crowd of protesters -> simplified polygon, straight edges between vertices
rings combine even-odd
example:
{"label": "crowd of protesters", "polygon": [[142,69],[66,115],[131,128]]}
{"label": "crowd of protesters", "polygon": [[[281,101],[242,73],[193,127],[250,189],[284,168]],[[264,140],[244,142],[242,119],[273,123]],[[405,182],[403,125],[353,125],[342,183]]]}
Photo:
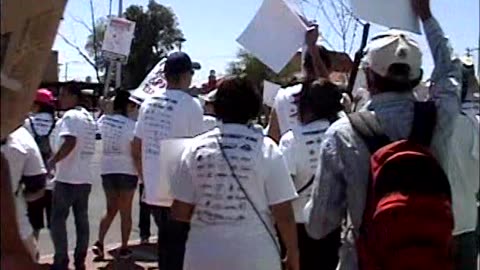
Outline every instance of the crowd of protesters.
{"label": "crowd of protesters", "polygon": [[[182,51],[169,54],[163,70],[168,87],[141,102],[132,98],[128,91],[117,91],[113,101],[113,110],[97,120],[91,114],[88,93],[74,86],[62,87],[56,109],[54,95],[48,89],[38,89],[29,117],[2,142],[2,151],[9,164],[20,236],[33,259],[38,260],[37,242],[41,228],[49,228],[55,251],[52,270],[66,270],[69,264],[67,219],[72,208],[76,230],[76,245],[73,256],[75,269],[86,269],[86,258],[90,245],[89,198],[95,176],[90,168],[96,151],[101,153],[101,176],[106,206],[92,250],[99,259],[105,256],[104,239],[115,217],[120,214],[121,245],[118,259],[128,258],[133,255],[128,245],[132,228],[132,205],[136,188],[140,190],[140,243],[149,242],[151,215],[158,229],[158,267],[162,270],[196,270],[231,269],[245,270],[372,269],[405,269],[476,270],[478,257],[479,117],[478,83],[473,95],[463,64],[453,57],[444,33],[431,12],[429,0],[412,0],[414,11],[421,20],[435,65],[428,97],[420,102],[413,91],[422,81],[422,52],[416,42],[404,32],[391,30],[373,37],[367,47],[360,66],[366,77],[369,99],[358,106],[358,100],[345,92],[345,86],[329,81],[332,64],[327,49],[317,45],[318,28],[314,27],[306,33],[306,51],[302,67],[302,77],[297,84],[281,89],[275,99],[268,126],[264,128],[255,122],[262,109],[262,97],[256,85],[243,75],[224,78],[214,91],[197,99],[188,93],[195,71],[201,67]],[[177,162],[172,179],[161,179],[166,175],[158,170],[162,157],[162,141],[191,138]],[[96,149],[96,130],[101,134],[101,149]],[[64,114],[58,118],[56,110],[61,110]]]}

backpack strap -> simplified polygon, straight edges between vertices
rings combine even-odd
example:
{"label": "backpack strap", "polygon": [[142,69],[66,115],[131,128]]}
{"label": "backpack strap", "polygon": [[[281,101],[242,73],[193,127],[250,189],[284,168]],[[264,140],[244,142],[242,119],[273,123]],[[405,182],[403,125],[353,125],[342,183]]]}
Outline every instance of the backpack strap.
{"label": "backpack strap", "polygon": [[52,124],[47,134],[45,135],[48,137],[50,137],[51,133],[52,133],[56,126],[56,122],[54,116],[53,119]]}
{"label": "backpack strap", "polygon": [[392,142],[388,137],[383,131],[379,122],[378,121],[376,116],[371,112],[358,112],[348,115],[349,120],[353,128],[360,136],[367,146],[369,150],[372,154],[382,147]]}
{"label": "backpack strap", "polygon": [[412,130],[410,135],[409,140],[417,143],[426,147],[430,146],[433,137],[433,133],[436,126],[437,114],[436,104],[432,100],[427,102],[414,102],[414,118],[412,126]]}
{"label": "backpack strap", "polygon": [[34,122],[32,117],[29,116],[28,118],[29,120],[31,129],[35,139],[36,138],[38,137],[38,134],[34,126]]}

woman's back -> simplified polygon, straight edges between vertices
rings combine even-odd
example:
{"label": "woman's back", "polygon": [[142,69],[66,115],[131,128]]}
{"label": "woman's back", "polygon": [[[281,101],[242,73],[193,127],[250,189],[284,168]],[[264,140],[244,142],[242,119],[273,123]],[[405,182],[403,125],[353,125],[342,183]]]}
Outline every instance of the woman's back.
{"label": "woman's back", "polygon": [[131,154],[131,142],[134,136],[133,131],[135,127],[135,121],[125,116],[118,114],[113,114],[111,115],[106,115],[102,117],[98,124],[99,129],[102,136],[103,153],[102,158],[102,174],[117,174],[119,173],[132,175],[136,175]]}
{"label": "woman's back", "polygon": [[[197,263],[205,263],[205,257],[214,250],[225,257],[225,263],[229,260],[242,260],[249,265],[258,255],[272,259],[263,261],[268,264],[278,262],[276,247],[262,223],[251,206],[250,199],[262,216],[263,220],[268,224],[270,231],[274,233],[273,220],[269,206],[294,199],[296,194],[282,156],[278,148],[272,140],[263,136],[262,132],[246,125],[230,124],[225,124],[195,138],[190,148],[186,150],[182,158],[182,164],[179,170],[178,181],[171,186],[176,199],[195,205],[187,247],[187,255],[191,251],[195,251],[190,258]],[[224,157],[222,151],[225,153],[238,179],[248,195],[245,195],[233,176],[229,166]],[[205,243],[212,243],[208,250],[203,254]],[[247,269],[240,263],[236,269]],[[266,267],[250,269],[276,269]],[[240,259],[234,257],[242,254]]]}

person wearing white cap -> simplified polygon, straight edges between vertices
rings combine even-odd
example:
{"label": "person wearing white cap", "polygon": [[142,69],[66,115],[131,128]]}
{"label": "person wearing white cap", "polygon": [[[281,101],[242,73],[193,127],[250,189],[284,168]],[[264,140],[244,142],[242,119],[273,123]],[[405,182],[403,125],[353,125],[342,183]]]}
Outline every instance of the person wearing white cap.
{"label": "person wearing white cap", "polygon": [[[327,131],[320,148],[318,169],[315,178],[313,195],[305,210],[307,217],[306,231],[314,238],[320,239],[335,230],[343,221],[348,212],[348,229],[340,253],[340,269],[354,270],[359,269],[355,240],[359,234],[366,203],[370,168],[370,152],[366,144],[355,130],[348,118],[340,118]],[[373,38],[367,47],[366,55],[363,60],[363,68],[366,74],[368,90],[373,98],[368,107],[379,123],[385,135],[392,141],[408,138],[413,123],[415,98],[412,90],[422,79],[422,54],[417,43],[404,33],[397,31],[389,31]],[[440,26],[431,13],[430,0],[411,0],[415,13],[421,18],[425,34],[432,52],[435,68],[431,78],[434,83],[433,98],[436,102],[437,119],[430,149],[437,160],[445,158],[446,150],[441,147],[447,143],[453,131],[454,118],[460,113],[459,91],[459,70],[451,60],[451,52],[448,47],[448,42]]]}
{"label": "person wearing white cap", "polygon": [[463,64],[462,69],[462,90],[461,95],[462,109],[462,113],[456,116],[453,134],[451,138],[445,146],[445,151],[447,158],[442,159],[443,166],[447,167],[446,172],[451,185],[453,205],[452,204],[455,221],[455,225],[453,233],[455,244],[454,253],[456,269],[477,270],[478,242],[478,237],[475,232],[478,221],[477,198],[475,193],[479,191],[479,181],[480,177],[479,164],[480,157],[479,150],[479,122],[477,117],[479,112],[479,99],[475,95],[479,91],[473,68],[473,63],[468,61],[470,59],[462,59]]}
{"label": "person wearing white cap", "polygon": [[213,103],[214,103],[217,91],[217,89],[210,91],[208,94],[199,96],[199,97],[204,103],[204,115],[203,117],[204,131],[207,131],[212,129],[218,126],[219,122],[215,115]]}

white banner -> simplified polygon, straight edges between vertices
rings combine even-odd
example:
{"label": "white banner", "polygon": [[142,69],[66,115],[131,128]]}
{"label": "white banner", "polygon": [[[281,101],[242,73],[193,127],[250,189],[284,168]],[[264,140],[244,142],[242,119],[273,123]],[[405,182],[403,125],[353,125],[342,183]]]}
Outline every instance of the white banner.
{"label": "white banner", "polygon": [[135,22],[131,21],[121,18],[111,18],[108,23],[103,42],[102,49],[104,56],[110,59],[115,60],[121,60],[123,61],[128,58],[130,53],[131,45],[134,35],[135,27]]}
{"label": "white banner", "polygon": [[253,19],[241,35],[237,38],[237,42],[274,71],[278,73],[285,67],[300,47],[304,44],[307,27],[298,14],[283,0],[264,0],[260,8]]}
{"label": "white banner", "polygon": [[137,99],[144,100],[149,97],[157,93],[165,90],[167,85],[166,79],[164,78],[163,71],[163,67],[164,61],[159,61],[155,66],[148,74],[139,86],[132,92],[132,96],[136,97]]}

